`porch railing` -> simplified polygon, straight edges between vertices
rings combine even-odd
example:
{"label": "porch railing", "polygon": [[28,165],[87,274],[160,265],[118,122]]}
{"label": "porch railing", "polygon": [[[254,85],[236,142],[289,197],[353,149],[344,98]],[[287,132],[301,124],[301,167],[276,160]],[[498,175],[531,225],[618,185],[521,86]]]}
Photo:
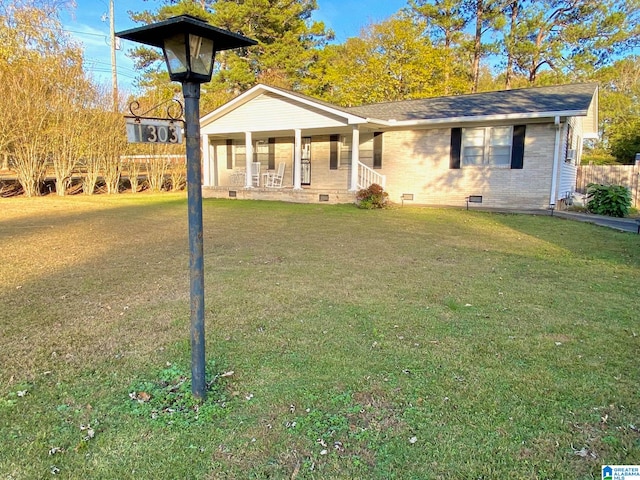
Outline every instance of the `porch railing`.
{"label": "porch railing", "polygon": [[383,189],[386,188],[386,176],[380,174],[371,168],[367,166],[360,162],[358,162],[358,175],[357,188],[360,189],[368,188],[371,184],[376,184],[380,185]]}

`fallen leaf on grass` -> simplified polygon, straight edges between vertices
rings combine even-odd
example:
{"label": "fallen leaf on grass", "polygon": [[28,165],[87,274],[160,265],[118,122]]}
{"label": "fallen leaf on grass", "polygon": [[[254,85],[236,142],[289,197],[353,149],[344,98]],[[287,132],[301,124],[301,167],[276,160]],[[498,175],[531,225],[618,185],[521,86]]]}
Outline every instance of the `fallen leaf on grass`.
{"label": "fallen leaf on grass", "polygon": [[300,464],[298,461],[295,466],[291,476],[291,479],[294,480],[298,474],[300,469]]}
{"label": "fallen leaf on grass", "polygon": [[145,392],[139,392],[137,398],[138,396],[138,400],[143,402],[147,402],[151,399],[151,395],[149,393]]}
{"label": "fallen leaf on grass", "polygon": [[596,452],[590,451],[588,448],[584,447],[582,449],[578,450],[574,450],[574,454],[583,458],[591,457],[592,458],[597,458]]}
{"label": "fallen leaf on grass", "polygon": [[145,403],[151,400],[151,396],[149,393],[142,391],[144,392],[134,392],[136,391],[129,393],[129,397],[133,400],[137,400],[140,403]]}

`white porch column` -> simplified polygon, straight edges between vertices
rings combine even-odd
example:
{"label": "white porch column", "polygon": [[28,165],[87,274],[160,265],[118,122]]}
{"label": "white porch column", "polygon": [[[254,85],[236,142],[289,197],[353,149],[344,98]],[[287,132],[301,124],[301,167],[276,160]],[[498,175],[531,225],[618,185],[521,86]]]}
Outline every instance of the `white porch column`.
{"label": "white porch column", "polygon": [[253,188],[252,179],[252,162],[253,158],[252,141],[252,132],[245,132],[245,146],[246,156],[245,165],[246,169],[245,182],[245,188]]}
{"label": "white porch column", "polygon": [[212,182],[211,167],[211,147],[209,143],[209,139],[208,135],[202,135],[201,138],[202,165],[202,180],[203,186],[214,186]]}
{"label": "white porch column", "polygon": [[301,190],[301,162],[302,150],[301,152],[302,144],[302,133],[300,129],[295,129],[294,152],[294,181],[293,190]]}
{"label": "white porch column", "polygon": [[358,182],[359,156],[359,143],[360,139],[359,132],[359,126],[357,125],[353,126],[352,138],[352,149],[351,168],[350,191],[356,191]]}

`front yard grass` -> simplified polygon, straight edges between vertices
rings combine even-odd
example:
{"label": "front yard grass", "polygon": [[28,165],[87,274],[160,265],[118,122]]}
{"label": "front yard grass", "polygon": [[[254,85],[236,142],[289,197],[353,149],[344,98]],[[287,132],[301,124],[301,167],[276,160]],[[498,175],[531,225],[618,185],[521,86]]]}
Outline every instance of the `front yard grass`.
{"label": "front yard grass", "polygon": [[139,479],[295,478],[462,479],[599,479],[601,464],[640,464],[640,348],[640,236],[547,216],[511,215],[452,209],[403,208],[366,212],[350,206],[305,205],[265,202],[210,200],[204,201],[207,355],[215,382],[208,402],[199,409],[152,403],[168,390],[180,393],[189,370],[189,303],[186,199],[180,194],[0,200],[0,478]]}

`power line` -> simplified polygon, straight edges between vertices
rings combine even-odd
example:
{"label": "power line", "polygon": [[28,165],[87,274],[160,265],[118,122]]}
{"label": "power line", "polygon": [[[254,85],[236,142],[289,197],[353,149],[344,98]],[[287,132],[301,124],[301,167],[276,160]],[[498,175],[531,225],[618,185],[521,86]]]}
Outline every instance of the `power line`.
{"label": "power line", "polygon": [[[108,62],[97,59],[85,59],[85,63],[98,64],[106,68],[111,66],[112,65]],[[138,74],[138,71],[121,65],[118,65],[118,71],[126,71],[130,74]]]}
{"label": "power line", "polygon": [[[111,69],[109,68],[100,67],[96,68],[92,68],[88,70],[91,72],[96,73],[111,73]],[[136,76],[128,74],[124,74],[119,72],[118,76],[126,78],[133,80],[135,80],[138,78]]]}
{"label": "power line", "polygon": [[62,31],[68,33],[72,33],[82,35],[93,36],[98,37],[102,37],[106,39],[108,36],[108,34],[102,34],[86,32],[71,30],[66,29],[62,29]]}

